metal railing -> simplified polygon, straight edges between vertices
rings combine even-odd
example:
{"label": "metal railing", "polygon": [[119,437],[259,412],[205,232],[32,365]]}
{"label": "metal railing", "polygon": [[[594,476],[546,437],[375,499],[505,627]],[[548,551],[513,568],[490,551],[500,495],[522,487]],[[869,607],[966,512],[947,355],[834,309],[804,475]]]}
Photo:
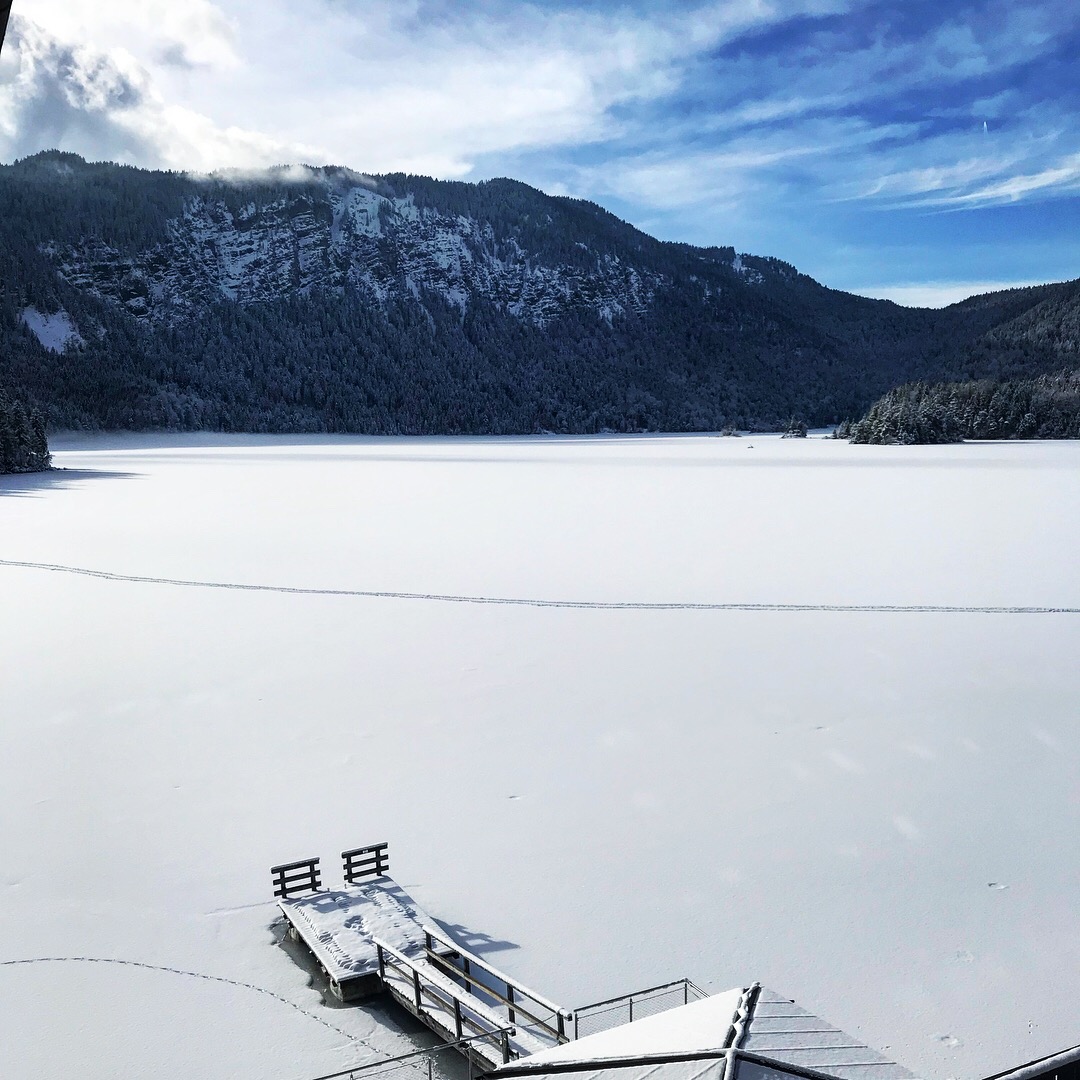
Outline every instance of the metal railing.
{"label": "metal railing", "polygon": [[573,1039],[579,1038],[705,998],[709,995],[686,977],[679,980],[586,1005],[575,1010],[573,1016]]}
{"label": "metal railing", "polygon": [[[571,1013],[509,977],[480,957],[466,950],[441,931],[424,924],[427,960],[445,973],[463,983],[465,990],[491,999],[493,1003],[506,1009],[509,1023],[529,1031],[540,1038],[559,1045],[570,1040],[565,1029]],[[443,946],[442,950],[435,949],[436,944]]]}
{"label": "metal railing", "polygon": [[[467,992],[454,993],[425,975],[415,963],[392,946],[378,938],[373,938],[377,952],[379,975],[384,984],[408,1001],[418,1015],[427,1015],[451,1030],[460,1044],[468,1034],[470,1046],[475,1046],[474,1035],[479,1040],[488,1039],[496,1048],[496,1061],[509,1062],[511,1055],[509,1039],[514,1025],[493,1014],[482,1003]],[[405,986],[396,985],[388,977],[388,972],[394,972]]]}

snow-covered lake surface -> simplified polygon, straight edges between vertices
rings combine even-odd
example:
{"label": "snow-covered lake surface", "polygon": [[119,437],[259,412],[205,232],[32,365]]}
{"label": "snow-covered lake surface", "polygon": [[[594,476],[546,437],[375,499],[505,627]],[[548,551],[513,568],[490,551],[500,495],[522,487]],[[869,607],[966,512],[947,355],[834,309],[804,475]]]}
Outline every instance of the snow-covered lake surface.
{"label": "snow-covered lake surface", "polygon": [[[501,968],[569,1007],[686,975],[713,992],[759,979],[932,1080],[984,1075],[1080,1042],[1080,613],[883,612],[882,605],[1080,608],[1080,443],[873,448],[815,439],[658,437],[530,440],[142,438],[56,442],[56,475],[0,478],[0,559],[208,583],[277,586],[266,592],[92,577],[0,564],[0,1017],[0,1073],[8,1080],[61,1074],[299,1080],[409,1046],[369,1010],[327,1008],[274,940],[269,866],[318,854],[332,885],[341,849],[389,839],[393,876],[431,913]],[[545,607],[355,595],[362,591],[608,603],[865,605],[861,611]]]}

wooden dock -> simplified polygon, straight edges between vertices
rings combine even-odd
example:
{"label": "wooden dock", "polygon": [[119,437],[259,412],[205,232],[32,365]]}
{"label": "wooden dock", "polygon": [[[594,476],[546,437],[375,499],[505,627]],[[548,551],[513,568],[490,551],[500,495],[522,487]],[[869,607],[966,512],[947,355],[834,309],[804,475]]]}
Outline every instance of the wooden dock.
{"label": "wooden dock", "polygon": [[332,993],[345,1003],[380,993],[383,989],[375,940],[385,940],[406,957],[417,958],[424,954],[424,936],[419,926],[430,919],[410,896],[387,876],[337,889],[328,889],[299,898],[282,899],[279,904],[293,937],[306,945],[327,976]]}
{"label": "wooden dock", "polygon": [[291,935],[306,946],[327,976],[332,993],[345,1003],[385,992],[448,1043],[453,1043],[484,1072],[567,1041],[567,1024],[573,1015],[527,988],[454,942],[388,874],[387,844],[342,852],[344,883],[340,889],[323,889],[318,858],[272,867],[276,895]]}

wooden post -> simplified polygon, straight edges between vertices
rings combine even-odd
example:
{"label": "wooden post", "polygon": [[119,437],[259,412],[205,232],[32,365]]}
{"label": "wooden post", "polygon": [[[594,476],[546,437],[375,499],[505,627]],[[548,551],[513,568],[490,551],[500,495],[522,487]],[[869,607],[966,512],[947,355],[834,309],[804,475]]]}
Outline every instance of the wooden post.
{"label": "wooden post", "polygon": [[632,995],[629,999],[629,1022],[633,1022],[633,998]]}
{"label": "wooden post", "polygon": [[511,984],[507,983],[507,998],[509,1003],[508,1008],[508,1017],[511,1023],[515,1023],[515,1011],[513,1007],[514,999],[514,988]]}
{"label": "wooden post", "polygon": [[377,950],[378,968],[380,980],[385,981],[385,958],[383,948],[380,942],[376,944]]}
{"label": "wooden post", "polygon": [[460,1001],[455,995],[454,1000],[454,1014],[456,1030],[456,1036],[459,1041],[462,1037],[462,1018]]}
{"label": "wooden post", "polygon": [[[563,1014],[560,1012],[556,1012],[557,1020],[557,1028],[560,1041],[567,1041],[565,1033],[565,1022]],[[575,1037],[576,1035],[576,1027],[575,1029]]]}
{"label": "wooden post", "polygon": [[509,1039],[508,1032],[504,1029],[501,1036],[502,1059],[504,1064],[508,1063],[510,1059]]}
{"label": "wooden post", "polygon": [[414,967],[412,974],[413,974],[414,994],[415,1004],[418,1011],[419,1012],[421,1008],[421,992],[419,972]]}
{"label": "wooden post", "polygon": [[464,981],[466,992],[472,993],[472,983],[468,977],[471,971],[470,962],[467,957],[463,957],[463,970],[466,977]]}

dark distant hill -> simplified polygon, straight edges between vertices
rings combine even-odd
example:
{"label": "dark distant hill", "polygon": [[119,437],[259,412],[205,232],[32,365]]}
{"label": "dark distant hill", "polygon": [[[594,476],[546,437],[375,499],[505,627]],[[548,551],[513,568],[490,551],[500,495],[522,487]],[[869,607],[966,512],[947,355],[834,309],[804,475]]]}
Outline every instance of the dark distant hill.
{"label": "dark distant hill", "polygon": [[74,155],[48,151],[0,170],[0,381],[45,409],[51,426],[394,433],[501,433],[774,428],[795,416],[817,425],[859,414],[884,391],[903,382],[1030,375],[1074,365],[1080,305],[1076,283],[989,294],[941,311],[910,309],[830,290],[777,259],[656,241],[589,202],[551,197],[510,179],[468,184],[401,175],[366,177],[342,168],[282,168],[257,175],[198,177],[86,162]]}

